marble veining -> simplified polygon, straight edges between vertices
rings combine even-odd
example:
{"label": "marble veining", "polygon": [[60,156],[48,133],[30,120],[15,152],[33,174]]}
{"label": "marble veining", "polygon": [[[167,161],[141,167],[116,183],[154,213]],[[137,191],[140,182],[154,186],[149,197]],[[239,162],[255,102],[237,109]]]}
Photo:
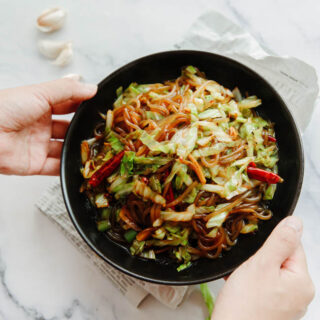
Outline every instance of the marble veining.
{"label": "marble veining", "polygon": [[[81,303],[78,299],[74,299],[68,307],[63,310],[61,316],[46,317],[39,311],[34,307],[30,307],[22,304],[19,300],[14,294],[8,286],[6,282],[6,267],[0,252],[0,277],[1,289],[3,293],[16,308],[19,311],[28,319],[39,320],[49,320],[76,319],[80,319],[77,314],[81,315],[81,319],[95,319],[92,313],[87,310]],[[11,319],[6,317],[5,311],[0,310],[0,315],[2,320]],[[32,294],[32,287],[31,292]]]}
{"label": "marble veining", "polygon": [[[252,1],[248,0],[165,0],[159,1],[137,0],[95,0],[89,1],[37,0],[29,1],[27,5],[17,0],[0,0],[1,9],[0,14],[0,88],[39,82],[57,78],[69,73],[80,73],[86,81],[97,83],[118,67],[143,55],[174,48],[174,44],[180,42],[189,27],[196,18],[209,10],[216,10],[224,14],[249,31],[266,47],[279,54],[298,57],[313,65],[319,74],[320,70],[320,37],[319,18],[320,2],[316,0],[285,0],[281,1],[273,0]],[[111,319],[154,320],[173,319],[178,320],[205,319],[206,309],[197,288],[176,311],[169,310],[149,296],[138,309],[131,306],[109,281],[96,272],[51,223],[34,209],[34,204],[52,177],[20,177],[0,176],[0,320],[78,320]],[[305,153],[305,176],[301,195],[295,213],[304,220],[303,242],[308,260],[309,268],[317,289],[320,290],[320,234],[318,230],[320,223],[320,130],[320,109],[318,104],[313,117],[303,137]],[[73,62],[63,69],[54,66],[37,52],[36,42],[45,39],[73,40],[75,55]],[[49,35],[40,34],[34,26],[36,17],[44,8],[63,5],[69,12],[64,29]],[[320,298],[318,292],[304,320],[318,320],[320,312]],[[213,292],[218,293],[222,281],[210,283]]]}

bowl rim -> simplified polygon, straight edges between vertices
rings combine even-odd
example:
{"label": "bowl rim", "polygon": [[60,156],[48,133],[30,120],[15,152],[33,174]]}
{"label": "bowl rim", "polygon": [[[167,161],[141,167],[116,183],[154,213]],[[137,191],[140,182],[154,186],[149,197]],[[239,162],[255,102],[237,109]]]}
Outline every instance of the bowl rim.
{"label": "bowl rim", "polygon": [[[293,133],[297,142],[299,170],[298,174],[297,189],[290,207],[287,213],[287,216],[292,215],[295,209],[300,196],[304,177],[304,153],[301,135],[294,118],[285,101],[271,84],[262,76],[250,68],[234,59],[218,54],[206,51],[194,50],[169,50],[154,53],[138,58],[118,68],[105,77],[103,80],[98,83],[98,90],[103,86],[105,82],[108,82],[118,74],[136,64],[145,60],[156,58],[163,55],[189,54],[212,55],[219,59],[226,60],[233,64],[237,64],[241,68],[259,78],[269,87],[272,93],[277,99],[281,101],[285,112],[286,112],[293,128]],[[216,280],[228,275],[236,269],[243,262],[240,262],[233,267],[229,268],[217,275],[209,275],[197,280],[190,279],[181,281],[156,279],[151,277],[137,274],[117,264],[112,261],[95,247],[95,246],[86,235],[77,221],[73,212],[72,207],[67,194],[66,177],[66,171],[65,167],[67,150],[67,142],[70,138],[69,133],[75,125],[80,112],[81,107],[85,101],[83,101],[76,111],[67,130],[62,150],[60,172],[60,180],[63,198],[69,216],[75,228],[81,237],[94,253],[110,265],[120,271],[137,279],[157,284],[168,285],[192,285]]]}

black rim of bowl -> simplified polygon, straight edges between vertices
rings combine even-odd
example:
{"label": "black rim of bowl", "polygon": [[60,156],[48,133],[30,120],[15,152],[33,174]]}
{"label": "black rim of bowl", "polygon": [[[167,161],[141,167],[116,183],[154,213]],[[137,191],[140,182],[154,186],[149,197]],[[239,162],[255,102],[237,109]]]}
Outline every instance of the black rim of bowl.
{"label": "black rim of bowl", "polygon": [[[300,166],[299,171],[299,178],[297,185],[296,193],[289,209],[287,215],[292,215],[300,196],[304,174],[304,155],[302,142],[300,133],[298,129],[295,121],[287,105],[282,98],[270,83],[263,77],[253,70],[239,62],[231,58],[210,52],[194,50],[171,50],[151,54],[132,61],[114,71],[100,82],[98,85],[98,90],[102,87],[104,83],[108,81],[118,74],[135,64],[144,60],[156,58],[162,55],[185,53],[198,54],[205,54],[215,56],[221,59],[229,60],[229,62],[236,64],[240,67],[253,74],[257,77],[263,80],[273,93],[282,103],[284,110],[287,114],[293,127],[293,133],[297,142],[297,147],[299,154],[299,162]],[[135,278],[153,283],[168,285],[191,285],[213,281],[228,275],[238,267],[242,262],[232,268],[227,269],[218,275],[205,276],[200,280],[171,281],[155,279],[150,277],[137,274],[113,262],[96,248],[87,237],[78,223],[74,215],[71,204],[67,196],[66,177],[65,167],[64,165],[67,151],[65,147],[69,137],[69,132],[77,120],[78,113],[76,112],[67,131],[63,147],[61,159],[60,178],[63,198],[70,218],[77,231],[89,247],[101,258],[106,262],[115,268],[124,273]]]}

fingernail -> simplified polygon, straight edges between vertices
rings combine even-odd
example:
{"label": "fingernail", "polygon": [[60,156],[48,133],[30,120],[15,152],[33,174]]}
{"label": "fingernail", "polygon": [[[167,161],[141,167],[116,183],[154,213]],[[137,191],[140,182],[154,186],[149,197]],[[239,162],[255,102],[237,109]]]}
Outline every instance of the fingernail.
{"label": "fingernail", "polygon": [[84,90],[89,94],[94,94],[97,90],[97,85],[95,84],[85,83],[84,86]]}
{"label": "fingernail", "polygon": [[286,226],[287,226],[295,230],[296,232],[300,232],[302,229],[302,223],[301,219],[295,216],[289,216],[291,217],[287,217],[284,222]]}

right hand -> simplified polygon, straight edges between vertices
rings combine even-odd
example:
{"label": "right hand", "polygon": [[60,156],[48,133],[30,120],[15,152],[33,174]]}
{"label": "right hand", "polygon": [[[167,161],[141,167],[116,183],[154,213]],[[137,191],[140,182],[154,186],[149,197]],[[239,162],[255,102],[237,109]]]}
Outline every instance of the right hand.
{"label": "right hand", "polygon": [[219,295],[212,316],[212,320],[252,320],[256,319],[261,320],[296,320],[301,318],[305,314],[307,307],[314,297],[314,286],[308,272],[306,260],[303,248],[300,241],[302,233],[302,222],[298,217],[291,216],[280,222],[260,250],[231,274]]}
{"label": "right hand", "polygon": [[71,79],[64,78],[40,84],[2,90],[0,92],[0,174],[31,175],[39,174],[42,175],[59,175],[60,169],[60,159],[63,141],[70,122],[51,118],[53,114],[65,114],[75,112],[80,103],[85,100],[92,98],[96,93],[97,89],[96,85],[85,84]]}

